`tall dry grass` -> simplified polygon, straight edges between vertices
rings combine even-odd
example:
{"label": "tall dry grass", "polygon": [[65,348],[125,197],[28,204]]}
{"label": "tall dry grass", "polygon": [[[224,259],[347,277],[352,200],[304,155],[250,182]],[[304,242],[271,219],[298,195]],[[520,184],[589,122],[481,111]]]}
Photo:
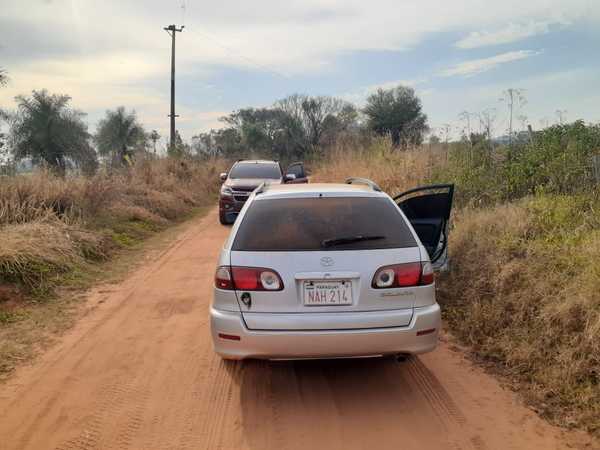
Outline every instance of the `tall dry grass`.
{"label": "tall dry grass", "polygon": [[219,188],[218,174],[226,164],[219,160],[204,162],[165,159],[167,160],[140,160],[130,169],[110,175],[102,173],[89,178],[81,177],[60,178],[43,171],[28,175],[0,178],[0,284],[13,283],[21,286],[33,293],[44,294],[61,280],[61,274],[70,272],[88,263],[108,257],[116,248],[129,245],[155,231],[183,218],[195,208],[208,204],[214,200]]}
{"label": "tall dry grass", "polygon": [[375,180],[383,190],[391,194],[395,194],[426,183],[434,175],[435,171],[446,164],[447,155],[442,145],[418,147],[406,150],[399,150],[393,147],[390,139],[382,138],[375,138],[365,145],[352,141],[341,141],[327,151],[325,159],[316,164],[312,181],[336,182],[342,182],[349,177],[361,177]]}
{"label": "tall dry grass", "polygon": [[[495,178],[486,173],[476,173],[463,166],[464,176],[455,179],[458,198],[453,215],[452,229],[449,235],[451,270],[438,279],[438,297],[448,329],[477,356],[513,381],[515,386],[544,416],[561,425],[581,427],[600,435],[600,263],[600,193],[592,191],[583,194],[557,195],[543,194],[484,207],[474,207],[487,202],[475,201],[488,189],[491,193],[499,187],[486,181]],[[374,179],[387,193],[394,194],[415,186],[435,181],[447,172],[448,164],[453,164],[456,172],[456,161],[447,162],[445,149],[438,147],[399,151],[393,150],[385,140],[357,149],[351,145],[339,145],[322,164],[315,167],[314,179],[318,181],[341,181],[348,176],[360,176]],[[469,195],[471,185],[465,187],[461,180],[481,177],[480,189],[474,190],[478,197]]]}
{"label": "tall dry grass", "polygon": [[600,269],[600,201],[597,192],[583,195],[543,195],[485,209],[466,209],[457,214],[450,237],[451,270],[441,281],[440,297],[450,329],[479,356],[492,363],[506,375],[516,381],[527,397],[543,415],[562,425],[583,427],[594,433],[600,433]]}

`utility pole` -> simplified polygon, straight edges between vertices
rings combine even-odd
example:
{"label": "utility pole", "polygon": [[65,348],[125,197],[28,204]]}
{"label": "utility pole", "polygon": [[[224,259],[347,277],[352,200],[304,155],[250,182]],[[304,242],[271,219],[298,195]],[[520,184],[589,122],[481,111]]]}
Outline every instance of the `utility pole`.
{"label": "utility pole", "polygon": [[175,126],[175,118],[178,117],[175,113],[175,54],[176,32],[182,32],[185,26],[181,26],[179,29],[176,25],[170,25],[163,29],[171,36],[172,40],[171,69],[171,89],[170,120],[170,151],[172,155],[174,151],[176,130]]}

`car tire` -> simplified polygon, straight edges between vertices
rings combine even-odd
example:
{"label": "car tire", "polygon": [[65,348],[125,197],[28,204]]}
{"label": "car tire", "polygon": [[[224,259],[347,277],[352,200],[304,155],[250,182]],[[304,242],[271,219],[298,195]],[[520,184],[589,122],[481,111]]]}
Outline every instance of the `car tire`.
{"label": "car tire", "polygon": [[398,355],[394,355],[394,359],[399,363],[403,363],[408,362],[413,358],[413,355],[409,354],[396,354]]}
{"label": "car tire", "polygon": [[225,213],[220,211],[219,214],[219,220],[222,225],[228,225],[230,224],[226,217],[226,215]]}

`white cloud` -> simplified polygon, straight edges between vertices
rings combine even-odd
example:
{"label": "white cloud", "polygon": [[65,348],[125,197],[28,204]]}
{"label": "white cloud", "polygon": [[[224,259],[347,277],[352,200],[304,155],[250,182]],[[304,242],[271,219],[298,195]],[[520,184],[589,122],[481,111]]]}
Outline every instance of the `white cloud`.
{"label": "white cloud", "polygon": [[[506,35],[522,36],[532,32],[544,32],[544,24],[585,21],[595,25],[600,23],[600,2],[587,0],[510,0],[495,2],[487,0],[376,0],[369,2],[362,0],[220,0],[216,2],[188,1],[185,20],[186,30],[177,36],[177,74],[190,75],[200,83],[222,67],[261,72],[273,70],[286,76],[309,75],[311,83],[318,83],[318,74],[335,66],[337,58],[355,52],[411,49],[435,33],[460,32],[467,30],[501,30],[504,24],[519,23],[507,32],[481,31],[478,36],[479,42],[507,39]],[[0,57],[2,67],[7,69],[12,80],[10,87],[0,90],[0,105],[10,107],[14,95],[45,87],[54,92],[65,92],[73,95],[73,105],[90,112],[90,124],[105,109],[123,104],[138,111],[143,121],[147,116],[157,124],[167,122],[170,40],[162,28],[173,23],[182,24],[180,1],[150,0],[1,0],[0,28],[4,31]],[[487,70],[501,63],[532,56],[522,50],[483,60],[467,62],[446,70],[446,75],[467,75]],[[214,102],[203,106],[209,110],[226,109],[230,106]],[[477,39],[468,35],[465,45],[477,45]],[[182,124],[192,131],[194,123],[184,124],[182,114]],[[374,87],[366,86],[360,93],[368,92]],[[298,83],[305,83],[307,78],[298,78]],[[190,107],[199,112],[203,107]],[[185,94],[178,89],[178,97]],[[307,85],[298,85],[300,91]]]}
{"label": "white cloud", "polygon": [[518,51],[512,51],[485,58],[470,60],[459,63],[452,67],[445,69],[440,72],[440,75],[448,77],[451,76],[471,76],[491,70],[501,64],[524,59],[539,53],[531,50],[520,50]]}
{"label": "white cloud", "polygon": [[491,31],[482,31],[472,32],[462,39],[456,42],[455,46],[464,49],[469,49],[495,45],[511,43],[537,35],[549,33],[551,23],[547,21],[530,21],[526,23],[512,23],[505,27]]}
{"label": "white cloud", "polygon": [[[262,71],[265,66],[289,74],[321,72],[332,67],[336,57],[347,52],[377,50],[401,50],[414,47],[430,33],[482,28],[493,29],[516,19],[521,25],[511,25],[505,30],[475,33],[467,37],[464,45],[478,45],[478,41],[489,42],[544,31],[545,24],[589,18],[596,21],[600,15],[600,3],[587,0],[507,0],[492,3],[487,0],[457,0],[452,2],[437,0],[376,0],[369,2],[362,0],[258,0],[250,2],[235,0],[221,0],[217,2],[187,3],[186,30],[178,36],[178,62],[184,71],[190,66],[222,65]],[[98,51],[133,49],[144,52],[149,59],[164,58],[163,49],[168,52],[169,40],[162,27],[171,23],[182,23],[179,2],[159,0],[105,0],[101,2],[93,0],[53,0],[40,4],[39,0],[2,0],[4,21],[27,24],[33,34],[60,37],[83,54]],[[21,46],[15,33],[14,42],[4,42],[7,48]]]}

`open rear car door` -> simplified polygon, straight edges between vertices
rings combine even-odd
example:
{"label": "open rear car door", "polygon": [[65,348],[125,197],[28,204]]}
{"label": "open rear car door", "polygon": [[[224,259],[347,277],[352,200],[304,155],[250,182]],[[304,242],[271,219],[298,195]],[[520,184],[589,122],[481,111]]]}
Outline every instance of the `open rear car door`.
{"label": "open rear car door", "polygon": [[447,250],[450,214],[453,200],[454,184],[441,184],[421,187],[409,190],[396,196],[394,200],[407,217],[429,254],[434,270],[447,270],[448,254]]}
{"label": "open rear car door", "polygon": [[[307,175],[305,171],[304,163],[300,162],[296,162],[290,165],[289,165],[286,171],[285,176],[288,181],[285,182],[295,184],[304,183],[308,183],[308,179]],[[295,178],[291,179],[288,179],[288,175],[294,175]]]}

